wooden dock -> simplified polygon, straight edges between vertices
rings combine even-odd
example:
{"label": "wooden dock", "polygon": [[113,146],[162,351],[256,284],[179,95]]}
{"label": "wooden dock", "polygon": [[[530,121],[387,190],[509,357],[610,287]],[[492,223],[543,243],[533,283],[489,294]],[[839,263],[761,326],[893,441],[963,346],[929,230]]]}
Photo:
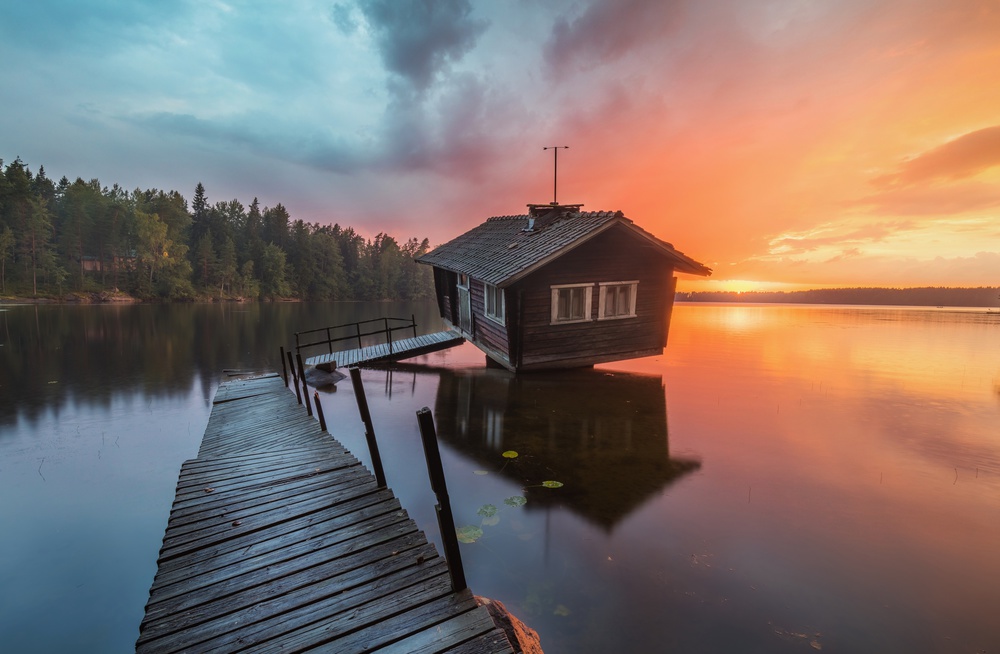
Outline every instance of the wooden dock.
{"label": "wooden dock", "polygon": [[198,456],[182,467],[136,649],[137,653],[198,652],[350,652],[467,654],[513,652],[503,632],[496,627],[486,607],[478,607],[470,591],[453,592],[445,563],[388,489],[382,489],[357,459],[309,417],[276,374],[221,383]]}
{"label": "wooden dock", "polygon": [[424,354],[449,348],[464,343],[465,339],[456,330],[447,330],[392,342],[391,347],[388,343],[345,350],[309,357],[304,363],[325,370],[355,366],[362,366],[369,363],[401,360]]}

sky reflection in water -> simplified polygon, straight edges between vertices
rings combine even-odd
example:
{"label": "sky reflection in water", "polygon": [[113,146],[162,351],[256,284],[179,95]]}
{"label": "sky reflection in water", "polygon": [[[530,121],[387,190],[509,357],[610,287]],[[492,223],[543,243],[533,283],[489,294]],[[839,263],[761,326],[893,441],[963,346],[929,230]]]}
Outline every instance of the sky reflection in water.
{"label": "sky reflection in water", "polygon": [[[975,652],[1000,642],[993,615],[1000,604],[1000,564],[994,552],[1000,537],[1000,318],[983,313],[884,308],[678,305],[666,355],[579,371],[522,376],[484,369],[482,355],[470,346],[426,356],[395,369],[363,372],[389,483],[421,527],[439,543],[414,412],[424,405],[435,411],[457,524],[482,527],[484,537],[461,548],[472,590],[501,600],[541,634],[546,653],[688,651]],[[194,455],[221,368],[270,364],[267,351],[299,329],[340,321],[344,308],[254,307],[243,313],[211,307],[166,312],[150,322],[123,317],[129,335],[94,353],[86,368],[133,340],[171,349],[171,366],[149,369],[157,354],[135,346],[145,366],[117,362],[98,373],[45,368],[57,354],[37,357],[35,374],[3,378],[4,394],[17,383],[60,399],[29,402],[30,389],[16,389],[15,402],[3,401],[0,440],[0,582],[3,588],[0,635],[7,644],[47,628],[37,651],[112,651],[134,643],[181,461]],[[334,434],[367,463],[368,456],[351,386],[345,383],[321,396]],[[489,503],[499,510],[491,519],[476,513]],[[516,495],[528,499],[522,508],[503,503]],[[32,349],[9,335],[4,347]],[[8,371],[24,363],[6,351]],[[563,482],[562,488],[543,488],[545,479]],[[79,381],[87,373],[102,383]]]}
{"label": "sky reflection in water", "polygon": [[[992,616],[1000,600],[995,544],[1000,541],[1000,442],[996,437],[1000,416],[1000,320],[984,314],[911,309],[679,305],[666,355],[579,371],[518,378],[481,368],[481,356],[471,346],[427,357],[422,362],[445,370],[418,373],[416,368],[365,374],[386,428],[408,442],[392,440],[389,478],[420,474],[409,415],[389,419],[399,406],[427,404],[436,410],[458,524],[480,524],[479,506],[499,506],[499,523],[482,525],[484,538],[462,548],[473,589],[504,601],[541,632],[549,652],[736,651],[975,651],[1000,641]],[[409,509],[433,533],[432,497],[427,492]],[[504,506],[503,499],[522,493],[529,501],[521,510]],[[538,487],[544,478],[567,482],[560,490]],[[511,448],[520,454],[512,463],[500,455]],[[437,383],[435,398],[420,389]]]}

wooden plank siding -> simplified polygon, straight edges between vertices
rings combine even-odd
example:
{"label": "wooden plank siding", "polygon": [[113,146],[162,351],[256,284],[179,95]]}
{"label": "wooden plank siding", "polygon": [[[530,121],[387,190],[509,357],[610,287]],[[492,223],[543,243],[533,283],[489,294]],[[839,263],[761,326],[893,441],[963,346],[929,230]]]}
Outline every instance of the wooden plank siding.
{"label": "wooden plank siding", "polygon": [[458,320],[456,290],[457,282],[457,274],[440,268],[434,268],[434,277],[436,297],[441,317],[453,325],[458,325]]}
{"label": "wooden plank siding", "polygon": [[[666,344],[667,324],[674,286],[672,266],[659,254],[623,228],[614,228],[606,233],[570,251],[512,287],[510,295],[519,298],[519,344],[519,370],[540,366],[547,367],[556,362],[566,367],[660,354]],[[592,283],[591,321],[551,325],[551,285]],[[636,299],[636,317],[610,320],[597,320],[599,304],[599,283],[638,280]]]}
{"label": "wooden plank siding", "polygon": [[[485,311],[485,287],[483,281],[472,279],[470,285],[470,292],[471,306],[474,324],[474,341],[477,346],[510,365],[507,327],[486,316]],[[509,293],[505,300],[508,313],[511,309]]]}
{"label": "wooden plank siding", "polygon": [[446,564],[389,490],[381,487],[356,458],[309,417],[276,374],[255,379],[225,382],[218,388],[199,456],[183,463],[136,649],[137,654],[180,652],[298,652],[379,653],[414,652],[453,654],[464,652],[514,653],[505,635],[493,623],[487,608],[478,606],[470,590],[453,591]]}

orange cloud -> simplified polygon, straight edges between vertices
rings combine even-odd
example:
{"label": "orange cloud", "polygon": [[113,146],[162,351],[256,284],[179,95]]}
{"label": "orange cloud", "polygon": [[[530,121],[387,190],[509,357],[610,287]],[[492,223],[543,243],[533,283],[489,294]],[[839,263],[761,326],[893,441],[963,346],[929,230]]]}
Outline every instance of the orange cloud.
{"label": "orange cloud", "polygon": [[994,166],[1000,166],[1000,124],[967,133],[931,150],[911,158],[902,163],[897,172],[875,178],[872,183],[880,187],[894,187],[902,185],[908,185],[940,179],[957,179],[975,175]]}

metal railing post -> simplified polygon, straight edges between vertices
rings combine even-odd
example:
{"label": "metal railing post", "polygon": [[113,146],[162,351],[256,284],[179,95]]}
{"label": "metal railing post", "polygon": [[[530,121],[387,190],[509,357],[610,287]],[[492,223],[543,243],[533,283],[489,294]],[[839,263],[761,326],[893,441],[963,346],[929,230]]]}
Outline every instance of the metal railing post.
{"label": "metal railing post", "polygon": [[451,577],[453,590],[457,592],[467,588],[457,535],[447,490],[433,418],[430,410],[425,406],[416,413],[432,489],[437,497],[438,503],[435,507],[440,528],[446,557]]}
{"label": "metal railing post", "polygon": [[287,367],[285,361],[285,354],[283,346],[279,346],[280,353],[279,358],[282,363],[282,374],[284,381],[286,388],[289,382],[288,377]]}
{"label": "metal railing post", "polygon": [[352,366],[349,371],[355,393],[360,415],[365,427],[365,435],[372,461],[372,466],[379,488],[386,488],[387,484],[369,409],[360,373],[360,369]]}
{"label": "metal railing post", "polygon": [[415,319],[415,314],[411,314],[411,324],[413,333],[413,337],[416,338],[417,336],[417,331]]}
{"label": "metal railing post", "polygon": [[308,415],[311,417],[313,414],[312,408],[308,393],[308,386],[306,382],[303,362],[300,354],[296,354],[298,365],[299,376],[301,380],[303,388],[303,394]]}
{"label": "metal railing post", "polygon": [[356,330],[358,342],[358,347],[360,348],[362,347],[362,343],[360,327],[360,323],[355,323]]}
{"label": "metal railing post", "polygon": [[329,353],[331,354],[333,353],[332,344],[332,340],[330,331],[330,327],[326,327],[326,333],[328,345]]}
{"label": "metal railing post", "polygon": [[298,403],[301,405],[302,403],[301,392],[299,386],[299,381],[298,376],[295,371],[293,356],[291,350],[286,353],[288,359],[297,398]]}
{"label": "metal railing post", "polygon": [[385,332],[389,349],[391,355],[393,351],[392,346],[392,342],[391,331],[389,327],[388,318],[384,318]]}

